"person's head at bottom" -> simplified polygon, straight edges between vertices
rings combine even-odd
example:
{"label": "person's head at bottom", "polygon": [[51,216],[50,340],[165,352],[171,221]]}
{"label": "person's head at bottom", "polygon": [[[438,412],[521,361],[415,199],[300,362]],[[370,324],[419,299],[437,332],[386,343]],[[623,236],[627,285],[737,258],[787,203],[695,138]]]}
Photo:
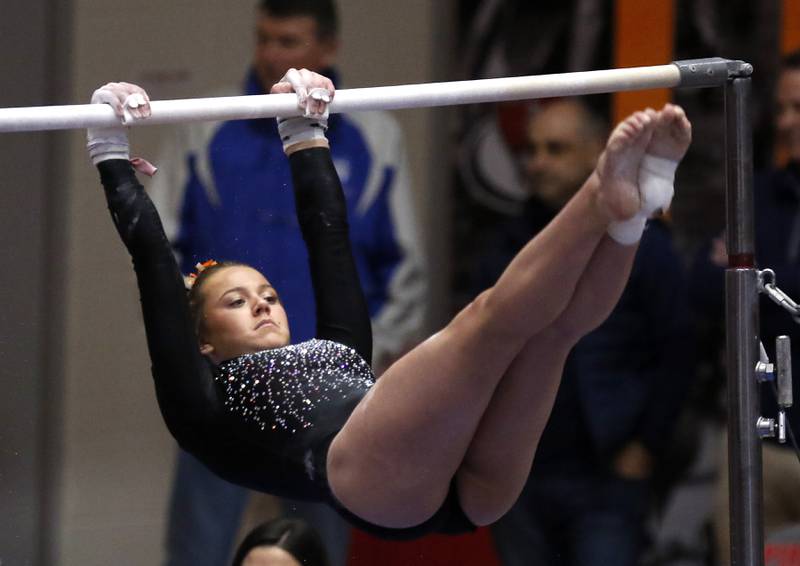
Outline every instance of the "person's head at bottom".
{"label": "person's head at bottom", "polygon": [[328,566],[327,554],[322,541],[317,532],[304,522],[297,519],[280,518],[259,525],[248,534],[239,546],[233,559],[232,566]]}

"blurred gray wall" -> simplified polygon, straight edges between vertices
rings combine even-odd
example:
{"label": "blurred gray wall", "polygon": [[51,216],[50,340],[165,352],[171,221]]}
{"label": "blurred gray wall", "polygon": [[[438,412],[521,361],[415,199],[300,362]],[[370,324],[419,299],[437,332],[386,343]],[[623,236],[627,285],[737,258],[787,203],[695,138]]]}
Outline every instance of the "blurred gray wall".
{"label": "blurred gray wall", "polygon": [[[62,165],[64,160],[57,150],[59,135],[50,133],[0,135],[0,263],[0,450],[0,563],[4,565],[49,563],[47,551],[57,518],[57,495],[60,436],[57,431],[61,375],[61,342],[63,314],[60,304],[64,286],[48,284],[63,275],[60,259],[63,251],[64,217],[59,211],[65,201]],[[0,21],[0,53],[4,54],[0,82],[0,106],[27,106],[58,102],[67,86],[68,48],[63,45],[69,21],[69,1],[32,0],[4,4]]]}
{"label": "blurred gray wall", "polygon": [[[110,222],[95,172],[86,159],[83,131],[59,134],[0,134],[1,197],[0,228],[2,307],[0,311],[0,369],[3,376],[0,408],[0,564],[96,565],[157,564],[161,561],[164,518],[175,445],[167,433],[156,406],[132,270]],[[253,1],[213,2],[209,0],[72,1],[32,0],[26,3],[5,3],[0,21],[0,42],[5,58],[0,106],[26,106],[57,103],[84,103],[96,86],[114,79],[142,82],[155,98],[193,97],[241,80],[250,58]],[[449,69],[454,1],[341,0],[343,46],[339,64],[347,87],[454,79]],[[407,135],[419,212],[433,259],[435,294],[442,298],[447,280],[447,168],[435,167],[447,156],[448,111],[416,110],[397,113]],[[138,128],[131,136],[136,155],[155,157],[166,127]],[[431,322],[441,321],[445,300],[432,303]]]}

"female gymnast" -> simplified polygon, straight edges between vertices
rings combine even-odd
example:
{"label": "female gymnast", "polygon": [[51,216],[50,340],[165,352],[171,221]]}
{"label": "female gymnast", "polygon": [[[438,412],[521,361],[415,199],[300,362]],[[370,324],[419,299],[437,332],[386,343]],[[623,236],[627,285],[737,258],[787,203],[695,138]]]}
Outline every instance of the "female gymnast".
{"label": "female gymnast", "polygon": [[[276,290],[262,274],[248,266],[222,263],[199,272],[187,300],[184,284],[155,210],[129,163],[125,127],[88,131],[88,149],[101,177],[113,221],[132,258],[138,282],[157,397],[166,424],[178,443],[227,481],[285,497],[325,501],[360,528],[387,538],[413,538],[430,532],[459,533],[496,521],[515,502],[525,481],[557,391],[565,358],[576,341],[606,319],[622,292],[648,215],[670,204],[675,169],[691,141],[691,127],[683,111],[674,105],[634,113],[615,128],[593,174],[557,217],[516,256],[494,286],[481,294],[443,329],[394,363],[376,382],[370,368],[370,323],[349,246],[345,202],[325,137],[327,102],[335,95],[331,81],[312,72],[291,70],[272,93],[296,92],[305,116],[278,121],[292,173],[297,215],[308,250],[318,318],[317,338],[291,346],[287,319]],[[134,84],[112,83],[97,90],[91,101],[111,104],[122,121],[146,119],[150,111],[146,93]]]}

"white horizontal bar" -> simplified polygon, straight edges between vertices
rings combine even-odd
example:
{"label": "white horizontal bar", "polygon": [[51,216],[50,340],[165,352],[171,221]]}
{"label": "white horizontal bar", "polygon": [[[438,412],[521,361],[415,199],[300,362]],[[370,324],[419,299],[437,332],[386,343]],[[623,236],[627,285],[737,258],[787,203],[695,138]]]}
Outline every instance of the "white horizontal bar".
{"label": "white horizontal bar", "polygon": [[[670,65],[531,76],[338,90],[329,110],[339,113],[369,110],[388,110],[542,98],[658,88],[673,88],[680,84],[681,77],[677,66]],[[215,121],[297,115],[299,112],[294,94],[279,94],[209,98],[151,101],[151,118],[130,125],[161,124],[200,121]],[[0,132],[17,132],[111,126],[118,125],[119,121],[110,106],[103,104],[9,108],[0,108]]]}

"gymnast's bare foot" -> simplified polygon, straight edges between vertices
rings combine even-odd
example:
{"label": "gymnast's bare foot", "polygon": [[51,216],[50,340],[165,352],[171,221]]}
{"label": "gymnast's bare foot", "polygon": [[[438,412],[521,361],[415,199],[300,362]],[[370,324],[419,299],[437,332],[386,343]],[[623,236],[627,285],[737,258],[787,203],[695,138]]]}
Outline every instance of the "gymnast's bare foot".
{"label": "gymnast's bare foot", "polygon": [[633,217],[641,209],[641,202],[638,183],[640,163],[652,138],[658,115],[654,110],[648,109],[633,114],[617,125],[610,136],[605,149],[598,162],[596,173],[600,181],[597,193],[597,203],[603,213],[612,221],[624,220]]}
{"label": "gymnast's bare foot", "polygon": [[658,114],[650,143],[646,149],[647,154],[675,161],[680,161],[686,153],[692,138],[691,125],[683,109],[679,106],[667,103]]}

